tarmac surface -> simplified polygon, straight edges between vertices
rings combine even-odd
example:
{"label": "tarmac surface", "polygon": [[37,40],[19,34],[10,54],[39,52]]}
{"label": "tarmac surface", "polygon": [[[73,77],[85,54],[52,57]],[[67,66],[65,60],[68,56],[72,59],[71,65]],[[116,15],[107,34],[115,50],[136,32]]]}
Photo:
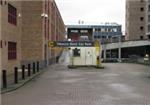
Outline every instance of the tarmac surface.
{"label": "tarmac surface", "polygon": [[60,58],[61,62],[61,63],[50,66],[47,70],[47,71],[32,80],[24,86],[15,91],[10,92],[5,94],[2,94],[2,105],[150,105],[150,66],[139,65],[137,64],[115,63],[109,63],[103,64],[105,67],[105,69],[96,69],[88,67],[89,68],[68,69],[66,65],[65,64],[65,60]]}

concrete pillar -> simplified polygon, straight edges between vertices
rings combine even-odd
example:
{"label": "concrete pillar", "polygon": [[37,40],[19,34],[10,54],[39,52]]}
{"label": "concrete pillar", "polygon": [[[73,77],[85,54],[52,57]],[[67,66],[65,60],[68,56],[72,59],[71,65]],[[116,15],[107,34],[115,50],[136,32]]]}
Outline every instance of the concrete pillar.
{"label": "concrete pillar", "polygon": [[118,48],[118,61],[121,62],[121,48]]}
{"label": "concrete pillar", "polygon": [[106,49],[104,49],[104,54],[103,52],[104,56],[103,54],[104,57],[104,60],[106,60]]}
{"label": "concrete pillar", "polygon": [[106,45],[104,43],[102,47],[103,53],[103,60],[106,60]]}
{"label": "concrete pillar", "polygon": [[119,40],[118,53],[118,61],[121,62],[121,36],[119,36]]}

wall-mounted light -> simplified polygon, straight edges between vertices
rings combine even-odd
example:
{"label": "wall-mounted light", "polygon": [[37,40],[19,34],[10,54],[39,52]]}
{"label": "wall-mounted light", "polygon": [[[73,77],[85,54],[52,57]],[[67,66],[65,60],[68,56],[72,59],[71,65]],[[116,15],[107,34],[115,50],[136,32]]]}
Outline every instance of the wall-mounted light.
{"label": "wall-mounted light", "polygon": [[68,41],[71,41],[71,39],[68,39]]}
{"label": "wall-mounted light", "polygon": [[148,53],[147,55],[146,53],[145,57],[149,57]]}
{"label": "wall-mounted light", "polygon": [[41,17],[45,17],[48,18],[48,15],[46,13],[42,13],[41,16]]}
{"label": "wall-mounted light", "polygon": [[45,13],[43,13],[42,12],[41,17],[44,17],[45,15]]}
{"label": "wall-mounted light", "polygon": [[18,17],[20,18],[21,17],[21,13],[18,13]]}
{"label": "wall-mounted light", "polygon": [[48,16],[49,15],[45,14],[45,17],[48,18]]}

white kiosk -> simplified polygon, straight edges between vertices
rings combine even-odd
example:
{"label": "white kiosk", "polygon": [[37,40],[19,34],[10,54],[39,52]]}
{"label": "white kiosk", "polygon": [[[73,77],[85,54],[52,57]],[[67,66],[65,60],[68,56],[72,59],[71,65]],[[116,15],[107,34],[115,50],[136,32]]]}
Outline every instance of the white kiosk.
{"label": "white kiosk", "polygon": [[85,44],[87,43],[83,44],[86,46],[79,46],[70,47],[69,53],[70,61],[69,67],[82,66],[88,66],[101,67],[101,52],[100,45],[98,41],[94,41],[96,42],[93,42],[93,44],[88,46],[88,45]]}

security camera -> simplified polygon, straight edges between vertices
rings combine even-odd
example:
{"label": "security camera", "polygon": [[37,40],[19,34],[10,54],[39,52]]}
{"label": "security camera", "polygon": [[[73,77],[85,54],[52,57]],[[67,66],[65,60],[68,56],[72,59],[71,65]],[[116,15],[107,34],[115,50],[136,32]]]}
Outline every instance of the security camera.
{"label": "security camera", "polygon": [[43,13],[42,12],[41,17],[44,17],[45,15],[45,13]]}
{"label": "security camera", "polygon": [[48,16],[46,13],[45,15],[46,19]]}

